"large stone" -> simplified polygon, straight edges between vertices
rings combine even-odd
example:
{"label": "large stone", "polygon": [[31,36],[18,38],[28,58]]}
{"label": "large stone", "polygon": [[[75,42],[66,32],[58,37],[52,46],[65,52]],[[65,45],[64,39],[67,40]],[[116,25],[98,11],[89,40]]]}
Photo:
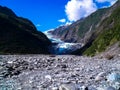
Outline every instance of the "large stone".
{"label": "large stone", "polygon": [[107,90],[116,90],[114,87],[110,86],[105,89]]}
{"label": "large stone", "polygon": [[57,87],[52,87],[52,90],[59,90],[59,88]]}
{"label": "large stone", "polygon": [[64,84],[60,86],[59,89],[60,90],[79,90],[79,87],[77,85],[73,84]]}
{"label": "large stone", "polygon": [[88,90],[88,87],[84,86],[83,86],[79,89],[82,90]]}
{"label": "large stone", "polygon": [[99,73],[96,77],[95,80],[95,81],[99,81],[105,79],[105,77],[106,73],[104,72]]}
{"label": "large stone", "polygon": [[120,82],[120,73],[112,73],[107,76],[107,80],[110,82]]}
{"label": "large stone", "polygon": [[46,75],[45,78],[46,79],[50,81],[52,80],[52,79],[51,75]]}

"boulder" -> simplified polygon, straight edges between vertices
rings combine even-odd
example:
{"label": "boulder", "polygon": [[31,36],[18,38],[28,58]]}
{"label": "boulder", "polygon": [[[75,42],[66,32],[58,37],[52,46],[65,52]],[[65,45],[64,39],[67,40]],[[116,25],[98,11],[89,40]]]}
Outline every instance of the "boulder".
{"label": "boulder", "polygon": [[75,84],[62,84],[59,88],[59,90],[79,90],[79,87]]}
{"label": "boulder", "polygon": [[108,75],[107,78],[108,82],[120,82],[120,73],[112,73]]}
{"label": "boulder", "polygon": [[110,86],[105,89],[107,90],[116,90],[114,87]]}
{"label": "boulder", "polygon": [[104,72],[99,73],[96,77],[95,80],[95,81],[99,81],[105,79],[106,73]]}

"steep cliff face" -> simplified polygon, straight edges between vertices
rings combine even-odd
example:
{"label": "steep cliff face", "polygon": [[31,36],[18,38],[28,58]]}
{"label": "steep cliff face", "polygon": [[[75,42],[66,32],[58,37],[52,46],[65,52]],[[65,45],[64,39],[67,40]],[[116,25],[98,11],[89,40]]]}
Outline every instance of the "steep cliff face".
{"label": "steep cliff face", "polygon": [[0,6],[0,53],[3,54],[35,54],[33,53],[38,54],[45,54],[49,53],[48,48],[48,47],[51,43],[47,37],[41,32],[37,31],[35,27],[32,23],[32,22],[27,19],[21,17],[17,17],[12,10],[8,9],[10,8]]}

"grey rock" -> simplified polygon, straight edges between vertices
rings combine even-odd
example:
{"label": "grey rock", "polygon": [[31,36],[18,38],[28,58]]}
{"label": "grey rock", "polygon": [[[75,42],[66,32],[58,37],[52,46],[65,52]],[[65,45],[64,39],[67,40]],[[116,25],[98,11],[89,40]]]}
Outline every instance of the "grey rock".
{"label": "grey rock", "polygon": [[77,85],[73,84],[62,84],[59,88],[59,90],[79,90],[79,87]]}
{"label": "grey rock", "polygon": [[52,81],[52,79],[51,75],[46,75],[45,78],[46,80],[51,81]]}
{"label": "grey rock", "polygon": [[59,88],[57,87],[52,87],[52,90],[59,90]]}
{"label": "grey rock", "polygon": [[88,88],[89,87],[83,86],[79,89],[84,90],[88,90]]}
{"label": "grey rock", "polygon": [[116,90],[114,87],[110,86],[105,89],[107,90]]}
{"label": "grey rock", "polygon": [[107,80],[110,82],[120,82],[120,73],[112,73],[107,76]]}
{"label": "grey rock", "polygon": [[87,90],[98,90],[96,88],[92,87]]}
{"label": "grey rock", "polygon": [[99,81],[105,79],[105,77],[106,73],[104,72],[99,73],[96,77],[95,80],[95,81]]}

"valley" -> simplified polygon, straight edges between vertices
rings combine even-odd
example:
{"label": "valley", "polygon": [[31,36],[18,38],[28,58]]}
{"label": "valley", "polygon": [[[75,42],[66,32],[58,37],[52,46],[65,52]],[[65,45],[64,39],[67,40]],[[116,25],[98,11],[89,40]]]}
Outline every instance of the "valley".
{"label": "valley", "polygon": [[[70,23],[65,20],[67,19],[61,19],[57,21],[65,24],[63,24],[53,30],[43,31],[43,32],[37,29],[43,25],[38,24],[34,25],[31,21],[25,18],[18,16],[10,9],[4,6],[0,6],[0,90],[120,90],[120,0],[118,0],[115,4],[110,7],[99,9],[91,14],[69,24],[64,23]],[[75,2],[80,2],[83,0],[72,0]],[[54,24],[52,23],[46,24],[47,26]],[[73,1],[71,0],[67,2],[69,3]],[[31,13],[33,16],[35,15]],[[52,17],[52,21],[54,21]]]}
{"label": "valley", "polygon": [[[91,14],[87,17],[81,19],[75,22],[70,25],[64,25],[59,27],[52,31],[49,31],[49,33],[50,33],[54,36],[61,39],[62,41],[70,43],[82,43],[83,48],[82,46],[79,50],[78,48],[77,50],[72,52],[72,54],[79,55],[95,56],[96,55],[106,51],[109,47],[115,46],[116,43],[119,43],[118,47],[119,45],[120,47],[120,22],[119,24],[120,18],[120,7],[120,1],[118,0],[113,6],[106,8],[100,9]],[[118,48],[119,50],[119,47]]]}

